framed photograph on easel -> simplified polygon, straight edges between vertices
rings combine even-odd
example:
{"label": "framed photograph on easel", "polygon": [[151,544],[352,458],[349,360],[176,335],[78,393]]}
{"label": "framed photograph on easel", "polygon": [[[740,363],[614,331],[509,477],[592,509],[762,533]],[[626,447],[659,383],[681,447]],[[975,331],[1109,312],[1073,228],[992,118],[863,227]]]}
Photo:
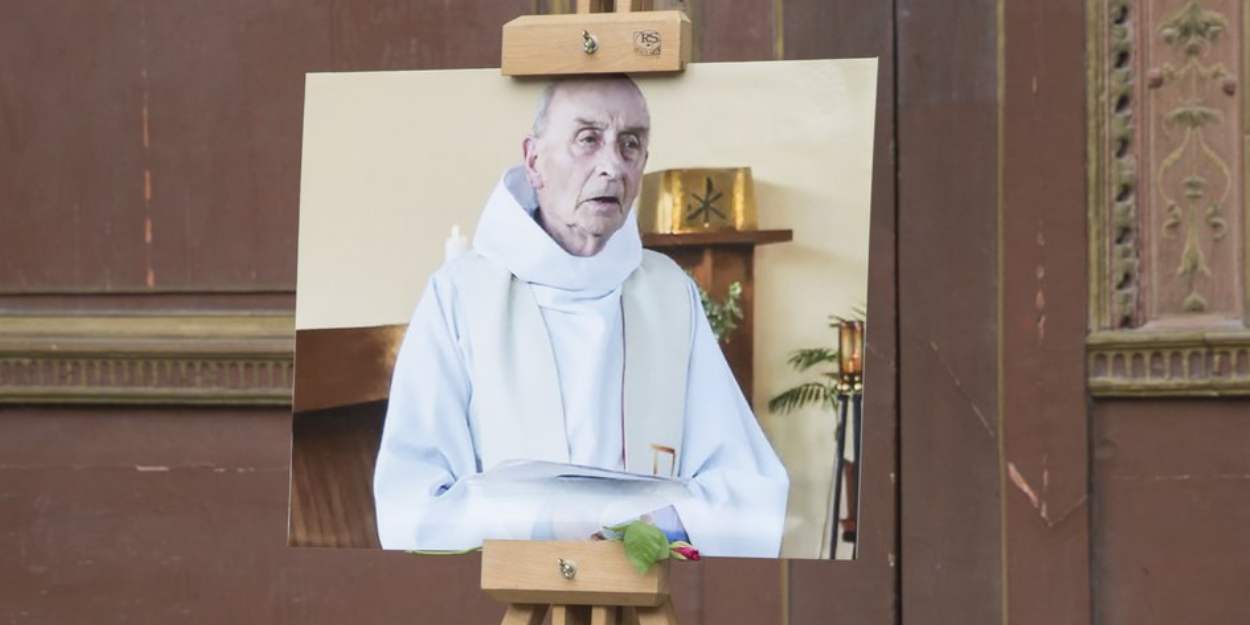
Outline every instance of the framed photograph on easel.
{"label": "framed photograph on easel", "polygon": [[[496,70],[320,74],[308,76],[301,209],[290,543],[302,546],[386,547],[387,508],[404,515],[425,505],[420,534],[447,542],[394,544],[396,548],[443,551],[470,548],[474,538],[561,538],[664,509],[669,497],[679,524],[705,554],[795,558],[848,557],[831,511],[848,509],[847,487],[835,484],[839,418],[820,401],[786,415],[769,411],[769,399],[810,381],[788,363],[797,351],[822,346],[839,351],[828,317],[855,317],[866,301],[869,204],[876,60],[691,65],[682,76],[640,76],[613,84],[602,98],[571,80],[553,90],[545,79],[501,79]],[[480,401],[490,375],[465,337],[483,324],[439,289],[467,285],[450,269],[465,252],[492,257],[517,252],[514,264],[567,251],[543,224],[538,205],[554,207],[567,195],[574,214],[583,207],[627,216],[612,234],[633,231],[640,247],[660,252],[689,273],[663,301],[691,302],[666,317],[617,305],[629,327],[707,354],[703,323],[722,357],[664,371],[647,364],[632,398],[628,380],[607,387],[617,401],[644,402],[652,388],[718,388],[712,396],[686,395],[690,413],[672,445],[648,431],[631,453],[628,431],[603,444],[605,428],[577,422],[604,401],[569,389],[494,401],[550,406],[564,427],[514,429],[455,410],[408,421],[414,429],[387,449],[387,421],[398,423],[397,403],[440,412],[449,403]],[[767,472],[773,455],[783,492],[771,499],[776,515],[761,513],[760,506],[703,508],[709,530],[700,531],[700,496],[712,498],[699,468],[714,466],[716,452],[699,449],[700,437],[730,435],[749,441],[738,449]],[[550,326],[569,306],[558,291],[622,289],[621,284],[545,283],[557,279],[523,268],[540,316],[518,344],[529,352],[575,350],[580,326],[560,336]],[[390,492],[385,457],[405,450],[421,460],[433,481],[412,480],[426,502],[378,502]],[[622,486],[637,503],[612,509],[620,493],[594,498],[595,472],[574,473],[561,464],[653,478]],[[470,379],[469,394],[431,400],[428,363],[440,360],[466,368],[431,385],[435,391],[450,379]],[[556,356],[553,365],[557,382],[580,371],[620,370],[623,359]],[[441,337],[413,342],[411,324],[422,306],[443,324]],[[716,488],[767,488],[767,474],[722,473]],[[499,223],[480,222],[502,191],[518,210]],[[551,247],[509,249],[525,228],[550,238]],[[473,518],[429,512],[450,493]],[[597,185],[583,167],[615,168],[618,181]],[[525,370],[524,388],[551,386],[551,378]],[[624,352],[636,339],[599,338],[599,343]],[[408,367],[406,352],[426,356],[439,349],[451,350]],[[603,120],[586,111],[596,98],[607,102]],[[475,523],[491,528],[466,537],[455,533]],[[628,408],[607,419],[626,430]],[[693,505],[663,491],[684,487]],[[756,548],[759,526],[776,534]],[[623,154],[632,148],[643,161],[630,166]],[[429,429],[449,421],[459,428],[449,433]],[[611,148],[612,158],[593,156],[597,145]],[[574,262],[585,270],[592,283],[599,268]],[[532,479],[559,481],[554,491]],[[618,251],[606,244],[589,257]],[[713,216],[743,216],[714,224]],[[398,462],[400,476],[414,465]]]}

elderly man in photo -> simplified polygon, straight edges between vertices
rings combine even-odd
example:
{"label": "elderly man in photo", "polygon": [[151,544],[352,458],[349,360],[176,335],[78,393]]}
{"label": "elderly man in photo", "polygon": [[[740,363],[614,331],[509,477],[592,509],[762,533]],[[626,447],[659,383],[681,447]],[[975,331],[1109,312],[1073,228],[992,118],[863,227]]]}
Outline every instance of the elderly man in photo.
{"label": "elderly man in photo", "polygon": [[[374,484],[380,540],[387,549],[456,550],[478,547],[486,538],[586,538],[603,525],[623,522],[642,513],[672,537],[685,537],[707,555],[775,557],[779,554],[789,481],[738,387],[707,322],[693,281],[668,257],[643,249],[632,207],[639,192],[648,155],[650,119],[644,95],[628,77],[557,80],[543,92],[531,132],[523,141],[524,164],[506,172],[485,207],[470,250],[445,264],[431,278],[413,316],[396,362]],[[491,470],[518,460],[544,461],[627,473],[680,478],[681,497],[670,493],[645,511],[620,507],[610,484],[553,477],[536,481],[490,484]]]}

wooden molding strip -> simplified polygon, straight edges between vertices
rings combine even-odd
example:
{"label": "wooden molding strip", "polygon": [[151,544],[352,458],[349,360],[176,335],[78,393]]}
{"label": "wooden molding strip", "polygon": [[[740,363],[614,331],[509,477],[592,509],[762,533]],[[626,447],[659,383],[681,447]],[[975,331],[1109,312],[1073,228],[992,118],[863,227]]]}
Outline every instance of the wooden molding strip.
{"label": "wooden molding strip", "polygon": [[293,375],[294,317],[289,313],[94,314],[90,315],[47,314],[41,315],[0,315],[0,403],[78,404],[290,405]]}
{"label": "wooden molding strip", "polygon": [[1132,332],[1117,331],[1092,333],[1087,341],[1089,391],[1096,397],[1145,397],[1250,396],[1250,330],[1227,330]]}
{"label": "wooden molding strip", "polygon": [[725,230],[702,232],[668,233],[644,233],[642,237],[644,246],[654,248],[690,246],[708,246],[729,245],[754,246],[782,242],[793,241],[793,231],[789,229],[778,229],[776,230]]}

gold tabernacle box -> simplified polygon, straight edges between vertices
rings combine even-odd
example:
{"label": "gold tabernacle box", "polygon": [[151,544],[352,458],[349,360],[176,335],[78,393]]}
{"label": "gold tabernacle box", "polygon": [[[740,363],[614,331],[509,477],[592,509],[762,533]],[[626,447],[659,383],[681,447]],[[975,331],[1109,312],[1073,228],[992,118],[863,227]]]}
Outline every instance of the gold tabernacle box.
{"label": "gold tabernacle box", "polygon": [[640,230],[645,233],[670,234],[725,230],[753,230],[757,228],[757,211],[752,175],[749,167],[733,168],[698,168],[664,170],[645,174],[638,205]]}

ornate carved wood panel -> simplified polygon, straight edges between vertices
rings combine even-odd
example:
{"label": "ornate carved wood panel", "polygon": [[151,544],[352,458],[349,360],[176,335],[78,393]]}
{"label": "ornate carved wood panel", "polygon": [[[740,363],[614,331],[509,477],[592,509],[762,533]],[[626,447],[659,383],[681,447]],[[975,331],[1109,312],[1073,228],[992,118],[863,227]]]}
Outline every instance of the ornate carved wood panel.
{"label": "ornate carved wood panel", "polygon": [[1210,9],[1195,0],[1147,3],[1141,20],[1144,75],[1142,130],[1144,149],[1140,163],[1143,231],[1150,244],[1144,266],[1149,279],[1142,304],[1145,320],[1167,320],[1191,314],[1207,314],[1221,320],[1240,321],[1244,316],[1244,282],[1236,279],[1243,271],[1238,265],[1242,236],[1244,181],[1239,182],[1243,153],[1241,144],[1244,125],[1238,107],[1237,88],[1241,65],[1235,26],[1241,3],[1208,2]]}
{"label": "ornate carved wood panel", "polygon": [[1186,394],[1250,394],[1250,337],[1247,296],[1250,273],[1247,262],[1246,130],[1249,110],[1244,92],[1248,68],[1245,38],[1249,16],[1244,3],[1233,0],[1090,0],[1090,149],[1091,335],[1088,366],[1091,391],[1099,395]]}
{"label": "ornate carved wood panel", "polygon": [[265,405],[287,405],[291,402],[293,332],[294,322],[291,314],[131,314],[101,315],[29,315],[0,317],[0,403],[65,403]]}

